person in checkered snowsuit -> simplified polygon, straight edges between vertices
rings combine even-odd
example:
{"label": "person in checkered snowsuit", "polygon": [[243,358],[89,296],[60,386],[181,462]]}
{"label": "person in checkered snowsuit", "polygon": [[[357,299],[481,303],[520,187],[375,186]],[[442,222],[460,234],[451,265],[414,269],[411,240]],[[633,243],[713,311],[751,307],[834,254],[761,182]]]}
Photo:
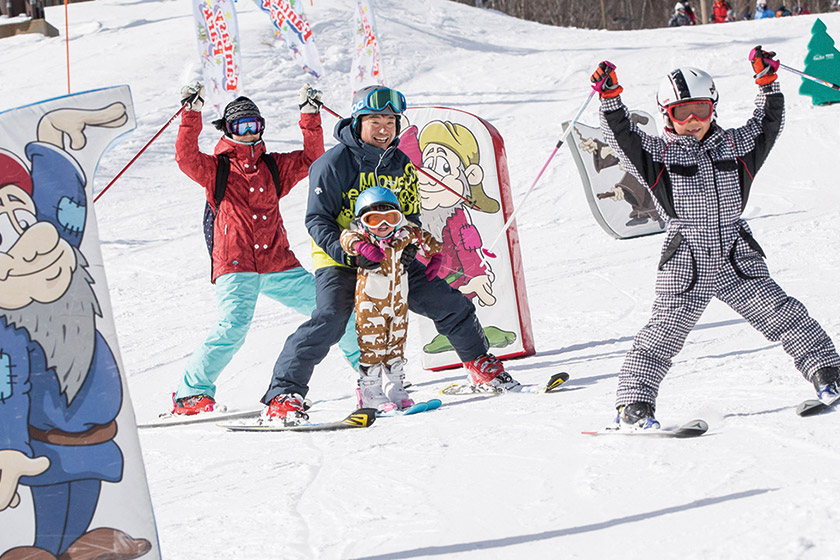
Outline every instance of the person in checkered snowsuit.
{"label": "person in checkered snowsuit", "polygon": [[653,416],[659,386],[686,338],[714,296],[727,304],[770,340],[780,342],[806,380],[815,380],[817,375],[836,378],[840,359],[830,338],[799,301],[787,295],[769,275],[762,250],[742,216],[754,178],[784,126],[784,98],[776,81],[778,64],[773,54],[756,47],[750,55],[759,89],[752,118],[739,128],[723,129],[714,121],[718,94],[710,76],[697,68],[680,68],[670,73],[663,81],[656,99],[667,123],[661,138],[648,135],[629,119],[629,112],[621,100],[614,65],[604,61],[592,76],[593,86],[601,95],[601,125],[605,138],[631,172],[651,189],[659,213],[667,222],[667,234],[661,252],[656,283],[656,295],[650,320],[637,335],[620,371],[616,402],[620,421],[643,427],[659,427]]}

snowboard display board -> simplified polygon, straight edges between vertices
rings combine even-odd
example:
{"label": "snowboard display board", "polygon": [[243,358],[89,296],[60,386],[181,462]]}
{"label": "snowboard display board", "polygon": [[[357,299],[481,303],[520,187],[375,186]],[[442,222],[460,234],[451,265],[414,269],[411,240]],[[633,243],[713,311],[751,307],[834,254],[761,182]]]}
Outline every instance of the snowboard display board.
{"label": "snowboard display board", "polygon": [[[487,245],[495,239],[513,210],[504,142],[498,131],[483,119],[464,111],[441,107],[414,107],[406,110],[399,146],[412,160],[418,169],[418,187],[420,191],[423,227],[443,243],[443,259],[439,276],[472,300],[493,353],[501,358],[528,356],[535,352],[516,223],[508,229],[506,236],[490,251]],[[448,340],[438,333],[430,320],[420,317],[420,326],[423,348],[423,368],[435,370],[459,367],[462,363]],[[468,199],[468,203],[451,191]]]}
{"label": "snowboard display board", "polygon": [[129,86],[119,86],[56,98],[0,113],[0,528],[0,558],[88,558],[93,550],[109,558],[160,558],[158,539],[133,411],[124,378],[92,203],[92,182],[100,158],[115,141],[136,127]]}
{"label": "snowboard display board", "polygon": [[[616,154],[606,142],[600,129],[577,122],[566,141],[579,172],[589,206],[597,223],[614,238],[625,239],[658,233],[665,231],[665,223],[659,218],[650,191],[624,168]],[[641,111],[631,111],[631,119],[648,134],[657,135],[657,129],[653,117]],[[566,121],[564,129],[570,125]]]}

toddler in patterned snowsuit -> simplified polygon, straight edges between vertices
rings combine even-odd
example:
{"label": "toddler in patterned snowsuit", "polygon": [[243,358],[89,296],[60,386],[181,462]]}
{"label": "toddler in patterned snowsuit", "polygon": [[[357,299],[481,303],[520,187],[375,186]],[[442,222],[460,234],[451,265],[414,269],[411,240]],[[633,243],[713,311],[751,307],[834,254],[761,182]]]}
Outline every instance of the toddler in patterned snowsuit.
{"label": "toddler in patterned snowsuit", "polygon": [[618,95],[621,91],[612,63],[602,62],[592,77],[593,86],[601,95],[601,127],[606,139],[630,171],[651,189],[659,213],[668,223],[656,280],[656,295],[650,320],[637,335],[620,371],[616,402],[619,426],[650,428],[660,427],[653,415],[659,386],[686,338],[714,296],[728,305],[771,341],[780,341],[802,375],[816,386],[819,397],[825,397],[824,391],[837,395],[840,359],[830,338],[799,301],[787,295],[769,275],[762,250],[741,217],[754,178],[784,125],[784,100],[777,81],[775,55],[756,47],[750,54],[759,90],[753,115],[743,127],[723,130],[714,120],[718,94],[711,76],[695,68],[680,68],[670,73],[662,82],[656,99],[667,125],[661,138],[647,135],[629,119],[628,111]]}
{"label": "toddler in patterned snowsuit", "polygon": [[404,348],[408,325],[408,279],[402,259],[404,252],[420,250],[423,255],[431,258],[426,273],[427,277],[434,278],[439,268],[441,244],[429,233],[405,220],[395,196],[386,188],[374,187],[362,192],[356,202],[356,220],[340,235],[340,244],[347,254],[366,258],[370,266],[359,265],[355,295],[356,328],[360,353],[359,367],[360,375],[357,392],[360,407],[376,408],[384,411],[411,406],[413,402],[403,388],[404,372]]}

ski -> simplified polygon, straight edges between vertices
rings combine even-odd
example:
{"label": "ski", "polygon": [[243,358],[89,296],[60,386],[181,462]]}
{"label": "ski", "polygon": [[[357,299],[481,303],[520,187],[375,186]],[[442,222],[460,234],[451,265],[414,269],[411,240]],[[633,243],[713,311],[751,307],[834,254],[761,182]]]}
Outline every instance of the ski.
{"label": "ski", "polygon": [[646,429],[647,430],[635,429],[622,429],[615,425],[609,426],[601,430],[595,431],[586,431],[580,432],[584,435],[617,435],[659,437],[688,438],[701,436],[707,432],[709,428],[708,424],[704,420],[696,419],[674,428]]}
{"label": "ski", "polygon": [[840,403],[840,399],[836,399],[829,402],[825,402],[817,399],[809,399],[800,403],[796,408],[797,415],[804,417],[812,416],[828,412],[836,408]]}
{"label": "ski", "polygon": [[175,415],[171,413],[162,413],[157,420],[149,422],[137,424],[137,427],[141,429],[150,428],[156,428],[213,422],[228,420],[250,418],[254,418],[258,417],[260,413],[260,409],[230,411],[224,410],[215,410],[211,412],[203,412],[193,415]]}
{"label": "ski", "polygon": [[386,412],[377,412],[376,417],[387,417],[413,415],[424,412],[435,410],[441,407],[442,401],[438,399],[432,399],[428,401],[416,403],[410,407],[405,409]]}
{"label": "ski", "polygon": [[368,408],[360,408],[343,419],[339,421],[293,425],[288,426],[280,424],[275,424],[268,422],[261,424],[241,424],[237,423],[227,424],[218,424],[230,431],[239,432],[243,431],[254,432],[299,432],[322,431],[334,431],[348,429],[366,428],[372,425],[376,418],[376,410]]}
{"label": "ski", "polygon": [[440,394],[452,396],[491,396],[509,393],[545,393],[554,392],[560,388],[569,378],[569,374],[565,372],[561,372],[551,376],[546,384],[542,384],[522,385],[517,389],[509,391],[498,391],[478,388],[466,383],[454,383],[445,387],[439,391]]}

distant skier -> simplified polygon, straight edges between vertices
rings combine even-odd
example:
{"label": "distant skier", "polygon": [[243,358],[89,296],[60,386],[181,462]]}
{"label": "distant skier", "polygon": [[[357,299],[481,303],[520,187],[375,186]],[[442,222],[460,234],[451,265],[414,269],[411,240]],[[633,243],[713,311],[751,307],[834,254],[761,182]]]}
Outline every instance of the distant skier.
{"label": "distant skier", "polygon": [[757,0],[756,5],[756,10],[753,19],[755,20],[771,18],[775,18],[776,14],[773,10],[768,7],[766,0]]}
{"label": "distant skier", "polygon": [[674,7],[674,11],[668,23],[668,27],[676,27],[694,25],[686,10],[686,8],[683,2],[677,2]]}
{"label": "distant skier", "polygon": [[357,392],[359,407],[373,408],[383,411],[406,408],[415,404],[404,388],[404,349],[408,327],[408,279],[406,268],[401,261],[405,249],[410,246],[430,258],[425,274],[430,281],[436,277],[442,261],[441,244],[431,234],[408,222],[402,214],[398,200],[391,190],[377,186],[365,190],[358,196],[355,206],[356,218],[349,229],[342,230],[340,238],[341,246],[351,257],[362,255],[379,266],[358,269],[355,296],[356,331],[361,354],[359,364],[360,375]]}
{"label": "distant skier", "polygon": [[[304,85],[299,92],[300,122],[304,149],[285,153],[268,153],[262,139],[265,123],[257,106],[248,97],[239,97],[226,106],[223,118],[212,123],[224,134],[216,146],[214,156],[199,152],[198,140],[202,127],[201,111],[204,103],[205,87],[198,84],[183,87],[181,103],[189,103],[189,110],[184,111],[176,142],[176,161],[183,172],[204,188],[207,202],[214,210],[212,233],[211,279],[215,284],[219,318],[217,323],[187,363],[183,377],[173,397],[173,414],[191,415],[213,410],[215,406],[215,383],[222,371],[242,345],[249,329],[259,294],[263,294],[307,316],[315,309],[315,277],[304,269],[290,248],[278,203],[296,184],[307,176],[310,164],[325,151],[319,113],[321,92]],[[354,369],[359,358],[353,325],[349,322],[339,345]],[[216,210],[215,189],[220,156],[229,157],[230,167],[223,198]],[[264,157],[271,158],[276,165],[279,182],[279,197],[269,164]]]}
{"label": "distant skier", "polygon": [[762,250],[741,217],[756,173],[760,169],[784,124],[784,99],[777,82],[775,53],[763,51],[758,45],[749,54],[759,88],[754,115],[743,127],[723,130],[715,121],[718,93],[710,74],[695,68],[679,68],[669,73],[661,83],[656,99],[666,125],[661,138],[648,135],[629,119],[629,112],[618,95],[623,91],[617,80],[614,66],[604,60],[590,78],[601,97],[601,127],[605,137],[628,169],[652,190],[660,213],[667,221],[667,234],[659,263],[652,317],[638,333],[620,371],[616,405],[618,426],[634,429],[659,428],[654,413],[658,388],[688,335],[713,297],[726,303],[771,341],[780,341],[804,377],[813,382],[819,397],[830,401],[840,395],[840,359],[830,338],[800,302],[789,296],[770,278]]}
{"label": "distant skier", "polygon": [[732,21],[734,20],[734,13],[731,6],[727,0],[715,0],[713,7],[712,23],[722,23]]}

